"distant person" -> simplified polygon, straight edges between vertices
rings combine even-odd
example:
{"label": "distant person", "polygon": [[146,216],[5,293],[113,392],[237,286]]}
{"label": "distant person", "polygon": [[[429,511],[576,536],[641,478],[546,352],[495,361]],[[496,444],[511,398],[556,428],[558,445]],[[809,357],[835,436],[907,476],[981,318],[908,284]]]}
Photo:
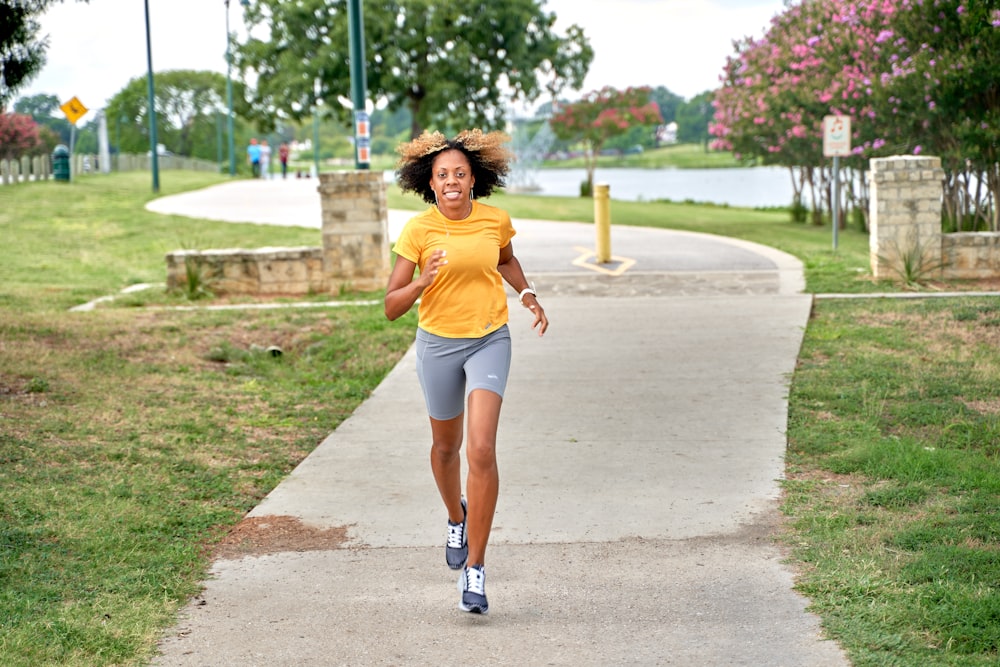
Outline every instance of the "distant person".
{"label": "distant person", "polygon": [[248,163],[251,167],[252,174],[254,178],[259,178],[261,171],[261,147],[259,146],[256,138],[251,138],[247,151],[247,157]]}
{"label": "distant person", "polygon": [[[541,336],[548,329],[548,320],[515,255],[511,239],[516,234],[507,211],[478,202],[504,186],[511,155],[504,145],[507,135],[468,129],[449,141],[443,134],[427,132],[398,148],[401,158],[396,175],[402,192],[413,191],[431,206],[406,222],[393,249],[398,255],[385,294],[385,315],[396,321],[419,301],[416,340],[416,369],[430,419],[432,472],[447,513],[446,561],[450,568],[461,571],[459,609],[480,615],[489,612],[485,586],[485,555],[498,497],[499,482],[496,453],[498,422],[511,360],[511,348],[505,280],[518,294],[519,303],[530,313],[531,325]],[[462,495],[461,451],[468,421],[466,498]]]}
{"label": "distant person", "polygon": [[280,143],[278,154],[281,167],[281,175],[284,180],[287,176],[288,161],[290,152],[287,142]]}
{"label": "distant person", "polygon": [[270,175],[270,164],[272,152],[267,140],[265,139],[261,141],[260,152],[261,150],[260,159],[260,167],[262,178],[269,179]]}

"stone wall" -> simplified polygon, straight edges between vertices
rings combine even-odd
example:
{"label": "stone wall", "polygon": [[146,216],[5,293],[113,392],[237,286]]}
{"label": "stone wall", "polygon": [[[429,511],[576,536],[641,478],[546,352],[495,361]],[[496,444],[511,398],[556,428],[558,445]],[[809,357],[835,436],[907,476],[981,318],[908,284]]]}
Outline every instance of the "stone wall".
{"label": "stone wall", "polygon": [[229,295],[279,295],[336,294],[346,291],[374,291],[385,287],[391,270],[385,183],[381,172],[353,171],[320,174],[317,190],[321,200],[322,230],[322,247],[197,250],[174,251],[166,255],[168,289],[186,291],[196,282],[213,293]]}
{"label": "stone wall", "polygon": [[1000,232],[962,232],[942,235],[942,259],[944,275],[949,278],[967,280],[980,280],[1000,277]]}
{"label": "stone wall", "polygon": [[197,250],[175,251],[167,254],[167,289],[185,291],[198,285],[218,294],[291,295],[301,295],[327,292],[327,285],[323,273],[322,249],[318,247],[300,247],[296,248],[280,248]]}
{"label": "stone wall", "polygon": [[988,232],[942,234],[941,223],[944,173],[939,158],[931,156],[896,156],[884,158],[875,158],[870,161],[870,263],[875,279],[889,279],[911,277],[920,279],[975,280],[1000,277],[1000,233]]}

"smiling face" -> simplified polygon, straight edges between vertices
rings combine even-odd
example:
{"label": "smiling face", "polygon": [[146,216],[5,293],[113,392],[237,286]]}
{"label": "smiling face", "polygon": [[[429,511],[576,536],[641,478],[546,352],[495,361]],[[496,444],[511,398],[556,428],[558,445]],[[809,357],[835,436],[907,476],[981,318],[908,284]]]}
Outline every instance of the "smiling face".
{"label": "smiling face", "polygon": [[471,212],[471,201],[473,188],[475,181],[468,158],[462,151],[455,149],[447,149],[436,156],[433,163],[430,187],[435,193],[439,210],[449,218],[460,219],[467,217]]}

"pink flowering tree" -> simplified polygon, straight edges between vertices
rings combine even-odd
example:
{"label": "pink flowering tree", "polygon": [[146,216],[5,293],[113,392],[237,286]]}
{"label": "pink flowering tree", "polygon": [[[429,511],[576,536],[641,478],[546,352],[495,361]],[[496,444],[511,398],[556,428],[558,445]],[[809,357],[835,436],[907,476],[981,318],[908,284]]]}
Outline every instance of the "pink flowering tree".
{"label": "pink flowering tree", "polygon": [[[870,157],[927,152],[941,156],[950,184],[957,186],[945,202],[952,201],[949,217],[968,217],[956,208],[963,201],[997,202],[1000,175],[996,170],[1000,116],[995,72],[1000,71],[1000,2],[994,0],[832,0],[825,2],[803,2],[775,17],[763,38],[739,41],[721,76],[723,86],[715,95],[715,116],[710,130],[716,148],[726,149],[755,162],[788,166],[792,170],[797,202],[804,187],[811,187],[815,221],[821,221],[821,208],[829,208],[831,179],[822,152],[822,117],[827,114],[851,116],[853,158],[843,161],[849,169],[865,171]],[[861,217],[868,213],[864,176],[846,178],[848,194],[857,183],[862,191],[848,195]],[[984,199],[968,193],[969,183],[983,182],[991,194]],[[993,229],[998,228],[995,205],[987,216]]]}
{"label": "pink flowering tree", "polygon": [[38,125],[31,116],[20,114],[8,114],[0,112],[0,159],[13,159],[33,153],[41,144]]}
{"label": "pink flowering tree", "polygon": [[905,0],[892,21],[892,43],[896,49],[892,69],[885,72],[876,89],[878,100],[903,152],[932,154],[941,157],[946,174],[945,218],[951,229],[1000,231],[997,204],[1000,200],[1000,92],[997,75],[1000,70],[1000,2],[996,0]]}
{"label": "pink flowering tree", "polygon": [[587,173],[586,190],[592,192],[597,158],[603,146],[608,140],[626,133],[635,126],[648,126],[651,131],[663,122],[658,105],[650,99],[651,89],[647,87],[630,87],[622,92],[610,86],[586,94],[579,101],[565,105],[554,112],[549,122],[558,139],[583,142],[585,149],[585,161]]}
{"label": "pink flowering tree", "polygon": [[810,188],[814,222],[821,223],[823,208],[830,209],[830,174],[822,154],[822,124],[824,115],[851,115],[853,140],[859,160],[845,161],[847,167],[862,167],[861,155],[883,145],[875,141],[869,80],[884,56],[878,39],[892,10],[892,3],[835,1],[829,2],[809,2],[794,6],[773,18],[769,29],[761,40],[745,39],[735,44],[736,55],[728,59],[722,77],[723,86],[715,95],[715,115],[709,132],[715,137],[713,147],[731,151],[754,163],[786,166],[790,170],[794,189],[793,209],[800,208],[804,189]]}

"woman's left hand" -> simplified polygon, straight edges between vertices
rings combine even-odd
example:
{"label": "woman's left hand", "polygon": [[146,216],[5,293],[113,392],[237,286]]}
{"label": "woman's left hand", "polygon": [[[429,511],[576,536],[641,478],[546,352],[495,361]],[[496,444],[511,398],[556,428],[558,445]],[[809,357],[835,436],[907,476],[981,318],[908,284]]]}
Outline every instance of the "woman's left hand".
{"label": "woman's left hand", "polygon": [[538,328],[538,336],[543,336],[548,327],[549,321],[542,307],[535,296],[530,293],[524,296],[523,305],[531,312],[534,317],[531,328]]}

